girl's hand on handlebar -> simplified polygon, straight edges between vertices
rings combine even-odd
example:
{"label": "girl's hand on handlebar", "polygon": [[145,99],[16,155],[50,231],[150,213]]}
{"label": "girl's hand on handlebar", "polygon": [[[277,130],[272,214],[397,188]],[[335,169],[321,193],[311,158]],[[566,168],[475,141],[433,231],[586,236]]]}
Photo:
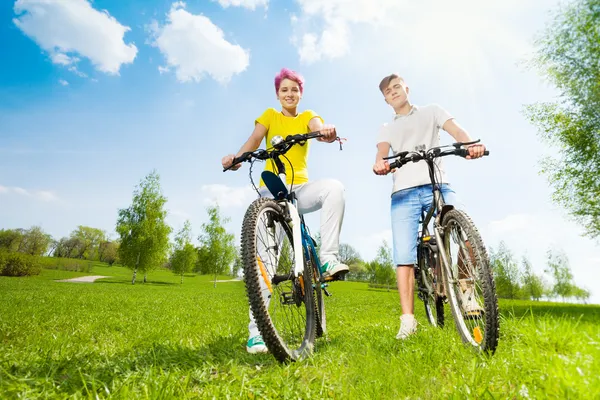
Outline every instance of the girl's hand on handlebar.
{"label": "girl's hand on handlebar", "polygon": [[334,142],[337,136],[335,128],[335,126],[331,124],[324,124],[322,128],[318,131],[324,136],[317,138],[318,141],[321,141],[329,143]]}
{"label": "girl's hand on handlebar", "polygon": [[232,164],[235,158],[235,154],[231,154],[222,158],[222,165],[224,169],[229,168],[234,171],[239,169],[241,167],[241,163],[232,166]]}

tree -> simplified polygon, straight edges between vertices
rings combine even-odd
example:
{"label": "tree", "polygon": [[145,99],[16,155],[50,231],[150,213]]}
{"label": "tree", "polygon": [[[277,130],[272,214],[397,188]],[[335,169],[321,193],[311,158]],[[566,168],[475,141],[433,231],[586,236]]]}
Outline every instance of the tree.
{"label": "tree", "polygon": [[198,238],[200,245],[198,252],[198,269],[201,274],[214,274],[216,287],[216,278],[218,274],[223,274],[229,271],[232,264],[235,260],[236,252],[236,248],[234,242],[234,235],[227,232],[223,225],[229,221],[229,218],[221,218],[218,206],[211,206],[206,209],[209,216],[209,222],[202,224],[202,232]]}
{"label": "tree", "polygon": [[339,248],[339,252],[338,257],[339,261],[349,266],[356,263],[360,263],[362,261],[360,255],[357,250],[350,245],[345,243],[340,243]]}
{"label": "tree", "polygon": [[113,242],[108,241],[104,241],[99,244],[98,250],[99,260],[102,262],[108,263],[111,267],[118,259],[118,253],[119,243],[113,241]]}
{"label": "tree", "polygon": [[0,230],[0,249],[5,249],[9,252],[14,252],[18,251],[20,244],[23,239],[23,234],[18,230],[6,230],[2,229],[4,230]]}
{"label": "tree", "polygon": [[159,175],[154,171],[142,180],[134,191],[132,205],[128,208],[119,210],[116,230],[120,237],[120,244],[118,254],[122,264],[133,270],[132,284],[135,284],[136,275],[138,270],[146,273],[159,266],[166,260],[169,247],[169,236],[171,229],[165,222],[167,213],[164,207],[167,200],[161,193]]}
{"label": "tree", "polygon": [[74,256],[72,253],[71,257],[82,259],[95,260],[99,259],[99,249],[100,243],[106,241],[106,236],[105,232],[99,229],[85,226],[78,226],[71,234],[71,238],[78,239],[80,245],[76,248],[77,252]]}
{"label": "tree", "polygon": [[21,251],[27,254],[35,256],[42,256],[47,253],[49,247],[52,242],[52,237],[48,234],[43,231],[41,227],[37,226],[33,226],[28,230],[24,232],[23,239],[23,244],[21,247]]}
{"label": "tree", "polygon": [[239,273],[243,268],[243,261],[241,251],[241,247],[236,249],[236,255],[235,260],[233,264],[231,273],[233,277],[238,277]]}
{"label": "tree", "polygon": [[556,297],[561,296],[564,302],[566,297],[572,296],[573,283],[572,282],[573,276],[571,272],[568,259],[565,253],[561,251],[554,252],[551,248],[547,253],[547,258],[548,268],[545,272],[550,274],[554,279],[554,284],[552,290],[552,295]]}
{"label": "tree", "polygon": [[520,272],[518,264],[515,259],[513,254],[502,240],[497,251],[490,249],[490,263],[494,272],[497,293],[498,297],[512,299],[517,298],[521,289],[519,285],[520,277]]}
{"label": "tree", "polygon": [[85,245],[79,238],[73,237],[64,237],[60,239],[55,247],[54,253],[54,257],[67,258],[75,258],[78,253],[79,255],[81,251],[80,249]]}
{"label": "tree", "polygon": [[539,301],[546,291],[545,288],[544,282],[541,276],[536,275],[532,270],[531,264],[527,257],[523,255],[522,263],[524,272],[522,276],[523,282],[523,286],[522,288],[525,295],[529,298],[534,300]]}
{"label": "tree", "polygon": [[589,299],[591,293],[587,290],[576,286],[573,286],[571,290],[572,294],[576,299],[580,301],[585,302]]}
{"label": "tree", "polygon": [[573,218],[583,225],[586,234],[594,238],[600,236],[600,64],[600,0],[575,0],[558,10],[554,19],[536,43],[537,51],[532,63],[543,76],[560,90],[560,101],[556,103],[540,103],[527,106],[525,112],[530,120],[537,128],[542,139],[557,148],[559,155],[555,158],[546,158],[543,162],[542,173],[546,175],[550,184],[553,188],[553,200],[566,208]]}
{"label": "tree", "polygon": [[191,226],[190,222],[186,220],[182,229],[176,234],[174,252],[171,259],[171,267],[173,272],[181,276],[181,283],[183,283],[183,275],[187,272],[191,271],[197,260],[198,255],[195,248],[191,242]]}

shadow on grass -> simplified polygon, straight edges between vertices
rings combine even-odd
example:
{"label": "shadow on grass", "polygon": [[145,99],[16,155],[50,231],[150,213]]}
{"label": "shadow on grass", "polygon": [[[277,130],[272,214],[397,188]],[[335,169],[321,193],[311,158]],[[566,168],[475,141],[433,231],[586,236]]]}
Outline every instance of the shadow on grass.
{"label": "shadow on grass", "polygon": [[526,302],[500,301],[500,312],[506,318],[521,318],[533,314],[534,317],[547,316],[558,318],[571,318],[590,323],[598,323],[600,320],[600,306],[596,305],[588,305],[557,303],[544,303]]}

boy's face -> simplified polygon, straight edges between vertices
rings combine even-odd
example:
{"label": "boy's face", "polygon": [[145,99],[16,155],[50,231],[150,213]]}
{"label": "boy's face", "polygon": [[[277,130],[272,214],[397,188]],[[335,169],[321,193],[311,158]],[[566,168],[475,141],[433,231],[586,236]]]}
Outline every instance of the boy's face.
{"label": "boy's face", "polygon": [[394,108],[399,108],[407,102],[408,98],[409,89],[404,82],[400,78],[396,78],[391,80],[387,88],[383,92],[385,99],[388,104]]}

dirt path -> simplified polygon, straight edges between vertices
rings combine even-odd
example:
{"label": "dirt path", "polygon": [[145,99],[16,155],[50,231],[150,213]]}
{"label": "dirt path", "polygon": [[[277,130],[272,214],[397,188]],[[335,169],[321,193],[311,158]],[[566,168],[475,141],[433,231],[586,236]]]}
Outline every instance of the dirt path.
{"label": "dirt path", "polygon": [[103,278],[109,278],[109,276],[82,276],[84,277],[79,277],[70,279],[60,280],[56,280],[56,282],[70,282],[89,283],[93,283],[95,280]]}

